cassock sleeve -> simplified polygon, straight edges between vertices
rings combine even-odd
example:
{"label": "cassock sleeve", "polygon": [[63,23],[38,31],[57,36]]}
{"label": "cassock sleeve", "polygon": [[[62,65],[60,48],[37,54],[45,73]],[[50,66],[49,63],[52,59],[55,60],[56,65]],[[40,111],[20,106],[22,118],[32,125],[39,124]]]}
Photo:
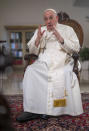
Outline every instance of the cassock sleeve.
{"label": "cassock sleeve", "polygon": [[30,54],[34,54],[38,55],[39,51],[39,46],[37,47],[36,48],[35,43],[37,36],[38,29],[37,29],[34,34],[30,41],[27,43],[28,49],[29,47],[29,52]]}
{"label": "cassock sleeve", "polygon": [[80,49],[80,47],[79,40],[75,32],[72,27],[70,27],[68,26],[66,34],[66,37],[64,39],[64,44],[61,44],[62,47],[67,53],[72,54],[74,52],[78,53]]}

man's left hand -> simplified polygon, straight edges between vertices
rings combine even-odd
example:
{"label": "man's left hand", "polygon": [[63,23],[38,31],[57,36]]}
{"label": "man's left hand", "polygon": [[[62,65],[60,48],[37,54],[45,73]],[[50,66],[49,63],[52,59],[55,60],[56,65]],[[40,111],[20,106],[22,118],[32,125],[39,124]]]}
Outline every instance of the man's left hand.
{"label": "man's left hand", "polygon": [[62,42],[63,44],[64,40],[63,38],[58,31],[56,29],[54,25],[53,28],[53,33],[61,44]]}

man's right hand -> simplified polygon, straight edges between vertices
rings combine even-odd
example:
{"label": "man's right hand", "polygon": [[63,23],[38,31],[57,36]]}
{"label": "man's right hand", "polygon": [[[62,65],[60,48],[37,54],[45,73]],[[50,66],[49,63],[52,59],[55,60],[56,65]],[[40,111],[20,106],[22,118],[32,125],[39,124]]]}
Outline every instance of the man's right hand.
{"label": "man's right hand", "polygon": [[41,25],[39,25],[38,30],[37,36],[35,44],[38,48],[38,46],[40,42],[40,40],[43,35],[45,31],[46,30],[42,31],[41,30]]}

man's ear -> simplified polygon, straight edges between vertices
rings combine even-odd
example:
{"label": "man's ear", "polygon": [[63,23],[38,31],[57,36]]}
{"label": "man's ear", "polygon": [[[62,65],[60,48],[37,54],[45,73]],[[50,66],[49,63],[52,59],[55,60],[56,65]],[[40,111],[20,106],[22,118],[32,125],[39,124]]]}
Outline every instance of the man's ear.
{"label": "man's ear", "polygon": [[58,23],[58,16],[56,16],[56,19]]}

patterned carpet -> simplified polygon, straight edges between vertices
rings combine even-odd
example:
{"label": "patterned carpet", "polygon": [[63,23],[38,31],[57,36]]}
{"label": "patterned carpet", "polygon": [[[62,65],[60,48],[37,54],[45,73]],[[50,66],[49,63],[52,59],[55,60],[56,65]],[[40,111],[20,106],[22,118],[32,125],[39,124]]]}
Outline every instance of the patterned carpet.
{"label": "patterned carpet", "polygon": [[89,131],[89,93],[83,93],[82,95],[82,99],[83,103],[84,113],[82,115],[75,117],[69,116],[67,115],[61,116],[54,118],[50,118],[47,120],[38,119],[34,120],[24,123],[20,124],[16,122],[15,118],[19,115],[23,110],[22,106],[23,108],[22,102],[23,100],[22,95],[8,96],[6,96],[7,100],[8,100],[11,111],[11,118],[13,123],[13,127],[17,130],[15,131]]}

